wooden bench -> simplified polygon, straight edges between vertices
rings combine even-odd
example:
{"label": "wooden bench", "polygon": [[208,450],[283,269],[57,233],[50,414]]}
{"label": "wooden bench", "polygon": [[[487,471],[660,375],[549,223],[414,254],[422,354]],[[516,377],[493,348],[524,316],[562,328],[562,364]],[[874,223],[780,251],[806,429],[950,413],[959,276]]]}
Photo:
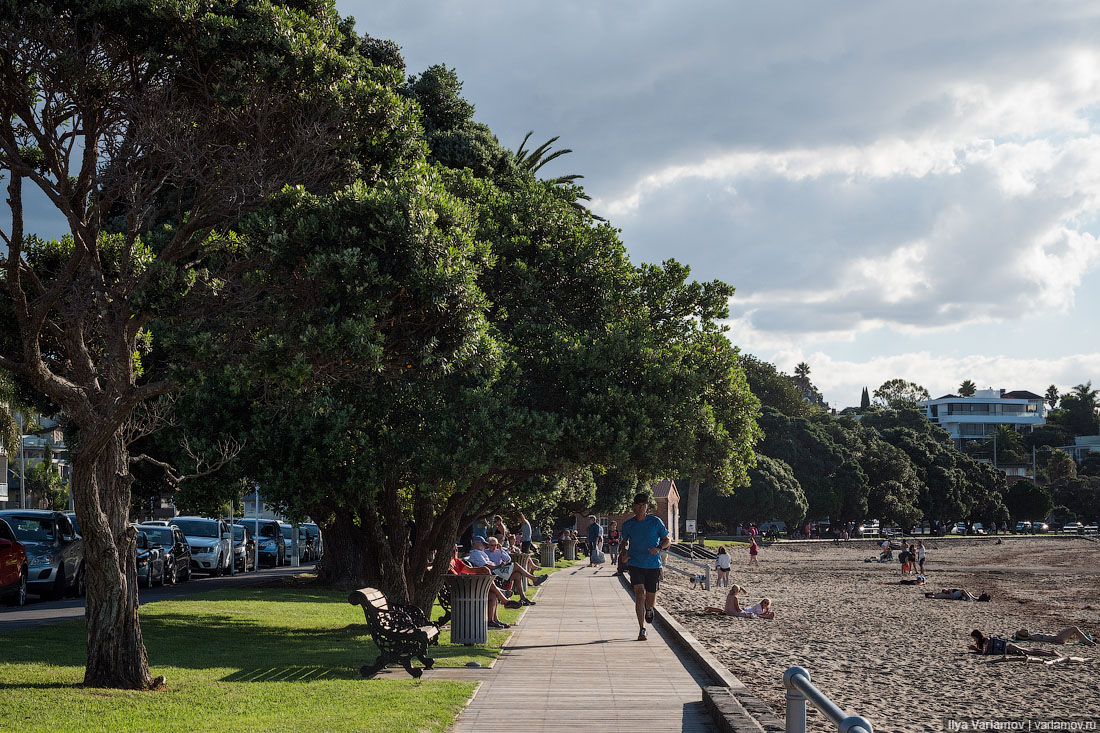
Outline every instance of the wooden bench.
{"label": "wooden bench", "polygon": [[427,670],[432,668],[434,660],[427,655],[429,645],[438,644],[439,628],[433,625],[418,606],[407,604],[391,604],[381,590],[368,587],[352,592],[348,597],[349,604],[362,606],[371,636],[380,653],[373,665],[363,665],[360,670],[363,677],[371,677],[389,664],[400,663],[413,678],[420,678],[423,670],[412,666],[412,657],[418,658]]}

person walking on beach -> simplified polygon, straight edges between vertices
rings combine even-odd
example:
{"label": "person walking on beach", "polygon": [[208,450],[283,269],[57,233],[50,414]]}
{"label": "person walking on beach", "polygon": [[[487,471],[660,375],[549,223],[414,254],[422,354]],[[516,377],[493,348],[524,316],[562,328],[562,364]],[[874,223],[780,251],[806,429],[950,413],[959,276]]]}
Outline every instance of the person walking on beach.
{"label": "person walking on beach", "polygon": [[754,536],[750,537],[749,553],[750,557],[749,564],[753,566],[758,566],[758,559],[759,547]]}
{"label": "person walking on beach", "polygon": [[729,576],[731,568],[731,557],[727,552],[725,546],[720,546],[716,558],[715,567],[717,574],[716,585],[720,587],[729,585]]}
{"label": "person walking on beach", "polygon": [[924,576],[924,567],[926,555],[926,549],[922,541],[917,542],[916,557],[920,575]]}
{"label": "person walking on beach", "polygon": [[661,550],[668,548],[671,544],[668,530],[658,516],[648,515],[650,495],[644,492],[634,496],[633,508],[634,516],[624,521],[621,532],[620,558],[626,560],[631,585],[635,594],[636,610],[639,627],[638,641],[647,641],[646,623],[653,623],[656,598],[662,571]]}

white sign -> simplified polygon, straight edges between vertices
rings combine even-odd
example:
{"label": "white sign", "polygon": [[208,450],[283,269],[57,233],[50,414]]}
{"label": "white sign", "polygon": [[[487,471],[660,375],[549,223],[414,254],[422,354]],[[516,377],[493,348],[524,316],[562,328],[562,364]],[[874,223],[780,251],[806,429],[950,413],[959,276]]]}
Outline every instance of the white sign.
{"label": "white sign", "polygon": [[685,520],[686,524],[686,533],[696,533],[696,520],[689,519]]}

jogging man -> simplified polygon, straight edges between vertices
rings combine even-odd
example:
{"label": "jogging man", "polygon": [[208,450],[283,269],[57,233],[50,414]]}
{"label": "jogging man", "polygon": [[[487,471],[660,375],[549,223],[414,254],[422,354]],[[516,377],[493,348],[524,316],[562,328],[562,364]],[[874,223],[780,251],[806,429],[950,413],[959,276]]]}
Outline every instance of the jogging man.
{"label": "jogging man", "polygon": [[636,611],[640,629],[637,641],[647,641],[646,623],[653,623],[654,609],[662,568],[660,550],[669,548],[671,542],[668,530],[658,517],[647,514],[649,503],[649,493],[639,493],[634,498],[633,508],[634,516],[625,521],[621,529],[622,540],[619,555],[627,560],[630,582],[634,591],[636,603]]}

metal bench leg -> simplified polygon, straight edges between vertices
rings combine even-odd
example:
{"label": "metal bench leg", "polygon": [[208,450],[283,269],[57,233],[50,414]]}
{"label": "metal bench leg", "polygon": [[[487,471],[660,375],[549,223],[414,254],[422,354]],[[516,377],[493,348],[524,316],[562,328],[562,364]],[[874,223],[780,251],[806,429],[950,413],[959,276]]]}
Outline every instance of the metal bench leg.
{"label": "metal bench leg", "polygon": [[426,655],[418,655],[416,659],[419,659],[423,665],[425,669],[432,669],[434,663],[434,659]]}

